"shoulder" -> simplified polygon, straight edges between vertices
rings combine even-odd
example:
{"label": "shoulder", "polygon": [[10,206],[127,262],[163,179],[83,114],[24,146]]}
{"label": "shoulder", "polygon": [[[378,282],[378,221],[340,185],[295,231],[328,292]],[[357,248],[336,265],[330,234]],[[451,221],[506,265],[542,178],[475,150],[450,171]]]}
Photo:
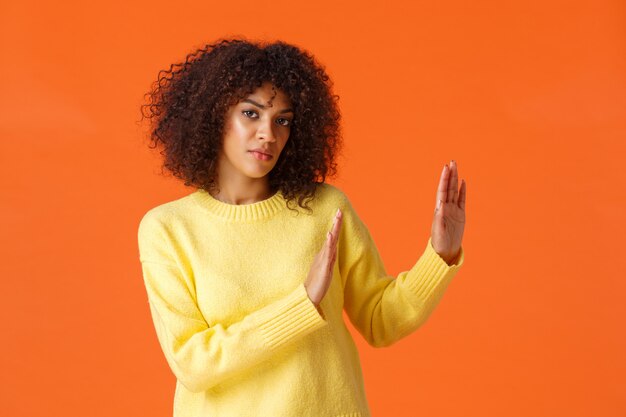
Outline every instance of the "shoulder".
{"label": "shoulder", "polygon": [[319,196],[320,200],[323,204],[336,205],[339,209],[349,203],[349,200],[343,190],[338,187],[338,186],[326,183],[319,184]]}
{"label": "shoulder", "polygon": [[349,216],[353,215],[357,216],[355,208],[347,193],[337,186],[324,183],[324,191],[326,202],[331,205],[335,211],[338,207],[345,214]]}
{"label": "shoulder", "polygon": [[319,194],[319,205],[322,209],[321,212],[323,216],[332,216],[333,218],[338,208],[343,213],[344,223],[350,224],[355,221],[360,221],[359,216],[352,203],[345,192],[340,188],[338,186],[325,183],[320,185]]}
{"label": "shoulder", "polygon": [[156,263],[167,264],[171,264],[175,262],[173,255],[174,251],[170,241],[181,231],[180,226],[184,221],[184,213],[189,211],[188,204],[188,195],[181,198],[163,203],[153,207],[144,212],[139,221],[137,229],[137,238],[140,260]]}
{"label": "shoulder", "polygon": [[138,232],[140,236],[143,234],[150,234],[167,229],[169,225],[176,222],[181,216],[181,215],[188,211],[186,208],[189,203],[192,193],[176,199],[165,202],[151,208],[144,212],[139,221],[138,228]]}

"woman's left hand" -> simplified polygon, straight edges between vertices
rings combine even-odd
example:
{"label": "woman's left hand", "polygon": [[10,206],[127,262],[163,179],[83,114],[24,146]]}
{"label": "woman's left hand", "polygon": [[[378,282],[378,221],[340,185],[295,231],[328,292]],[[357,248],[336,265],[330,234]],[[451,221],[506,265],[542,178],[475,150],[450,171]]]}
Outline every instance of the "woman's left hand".
{"label": "woman's left hand", "polygon": [[460,190],[458,190],[458,171],[456,162],[452,160],[449,166],[445,165],[442,172],[439,185],[437,192],[437,199],[431,231],[431,243],[436,252],[450,265],[455,261],[460,252],[465,223],[465,212],[466,184],[464,180],[461,180]]}

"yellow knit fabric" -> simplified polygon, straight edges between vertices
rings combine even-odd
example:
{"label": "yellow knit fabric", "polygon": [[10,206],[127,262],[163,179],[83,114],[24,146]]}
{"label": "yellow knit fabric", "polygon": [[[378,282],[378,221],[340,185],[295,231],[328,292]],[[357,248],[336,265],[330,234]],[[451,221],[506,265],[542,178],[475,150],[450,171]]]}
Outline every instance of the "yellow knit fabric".
{"label": "yellow knit fabric", "polygon": [[[300,207],[297,213],[287,208],[283,194],[279,191],[268,199],[248,205],[232,205],[219,201],[202,189],[148,210],[140,221],[138,232],[139,253],[149,306],[159,344],[176,379],[173,417],[269,416],[274,417],[370,417],[358,351],[341,315],[344,309],[354,326],[370,345],[378,347],[388,346],[410,334],[426,321],[464,260],[463,248],[455,264],[450,266],[435,252],[429,239],[422,255],[411,268],[395,277],[388,275],[372,237],[343,192],[336,186],[322,183],[310,204],[312,215]],[[321,304],[322,316],[308,297],[304,284],[314,257],[323,245],[338,207],[343,211],[343,218],[332,282]]]}

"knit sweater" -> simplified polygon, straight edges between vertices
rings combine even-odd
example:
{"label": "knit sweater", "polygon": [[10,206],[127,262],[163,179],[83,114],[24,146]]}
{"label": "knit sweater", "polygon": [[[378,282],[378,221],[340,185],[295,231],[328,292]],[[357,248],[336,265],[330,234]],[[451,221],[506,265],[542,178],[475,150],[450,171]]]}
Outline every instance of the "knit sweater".
{"label": "knit sweater", "polygon": [[[288,208],[280,190],[269,198],[252,204],[234,205],[222,202],[201,189],[148,210],[138,225],[139,254],[150,312],[160,347],[176,380],[173,417],[271,416],[276,417],[370,417],[358,351],[342,315],[343,309],[355,328],[372,347],[386,347],[409,335],[426,321],[464,260],[463,247],[454,264],[448,265],[435,251],[429,239],[421,256],[413,266],[395,277],[388,275],[372,237],[346,196],[338,187],[324,183],[318,187],[315,199],[310,201],[311,213],[293,205]],[[322,248],[338,207],[343,213],[332,280],[318,310],[308,296],[304,284],[315,256]]]}

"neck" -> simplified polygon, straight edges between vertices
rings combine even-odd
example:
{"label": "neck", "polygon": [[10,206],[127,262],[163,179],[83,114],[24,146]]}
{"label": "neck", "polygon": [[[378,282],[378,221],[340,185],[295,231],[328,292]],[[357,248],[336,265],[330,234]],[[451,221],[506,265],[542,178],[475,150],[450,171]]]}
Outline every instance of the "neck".
{"label": "neck", "polygon": [[252,204],[269,198],[274,195],[274,191],[270,189],[269,185],[266,179],[263,181],[258,181],[246,182],[237,184],[232,181],[227,184],[220,183],[219,190],[211,191],[211,195],[215,198],[225,203],[233,205]]}

